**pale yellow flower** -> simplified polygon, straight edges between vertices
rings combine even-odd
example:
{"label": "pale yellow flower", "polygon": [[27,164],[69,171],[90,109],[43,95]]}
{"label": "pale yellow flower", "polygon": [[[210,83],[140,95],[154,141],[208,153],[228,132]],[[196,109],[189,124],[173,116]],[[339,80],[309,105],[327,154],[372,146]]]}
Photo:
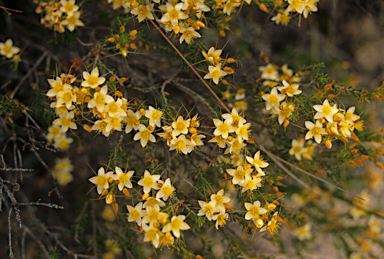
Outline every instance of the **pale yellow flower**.
{"label": "pale yellow flower", "polygon": [[180,116],[176,119],[178,120],[172,123],[173,130],[174,129],[171,136],[175,137],[181,134],[188,134],[188,128],[190,125],[190,124],[189,120],[184,120],[182,116]]}
{"label": "pale yellow flower", "polygon": [[191,43],[192,39],[196,38],[200,38],[201,36],[195,29],[191,27],[187,28],[186,29],[183,25],[181,26],[180,27],[180,33],[183,35],[180,38],[180,44],[185,40],[186,43]]}
{"label": "pale yellow flower", "polygon": [[306,128],[309,130],[306,134],[305,137],[306,140],[314,138],[317,143],[320,144],[322,139],[322,135],[327,135],[327,133],[323,127],[323,125],[317,120],[315,125],[313,122],[307,121],[305,123]]}
{"label": "pale yellow flower", "polygon": [[61,130],[63,133],[67,132],[69,128],[74,130],[78,128],[74,122],[74,112],[72,111],[61,115],[60,118],[57,119],[52,122],[52,124],[57,126],[61,126]]}
{"label": "pale yellow flower", "polygon": [[97,67],[95,67],[91,72],[91,74],[85,71],[83,73],[83,77],[85,81],[84,80],[81,84],[81,86],[86,87],[96,88],[97,86],[102,85],[105,81],[106,79],[103,77],[99,77],[99,71]]}
{"label": "pale yellow flower", "polygon": [[124,187],[131,188],[133,188],[131,181],[132,175],[133,177],[134,172],[133,170],[129,171],[126,173],[123,172],[121,168],[116,166],[115,169],[116,174],[115,174],[111,177],[116,181],[118,181],[118,188],[121,192],[122,191]]}
{"label": "pale yellow flower", "polygon": [[58,149],[62,151],[65,151],[69,149],[70,145],[73,141],[73,139],[71,138],[67,138],[64,133],[63,135],[62,135],[56,139],[55,140],[54,146]]}
{"label": "pale yellow flower", "polygon": [[319,119],[324,117],[328,120],[327,121],[332,123],[333,121],[333,115],[337,113],[339,111],[337,108],[337,104],[334,104],[332,107],[329,103],[327,99],[326,98],[322,105],[314,105],[313,107],[317,112],[314,117],[314,119]]}
{"label": "pale yellow flower", "polygon": [[296,159],[300,161],[301,159],[301,155],[307,151],[306,147],[305,149],[304,146],[304,139],[300,138],[298,139],[293,139],[291,143],[292,147],[289,151],[290,156],[291,155],[294,155]]}
{"label": "pale yellow flower", "polygon": [[172,231],[172,232],[178,239],[180,236],[180,230],[186,230],[190,229],[190,226],[186,223],[184,222],[185,218],[185,216],[184,215],[180,215],[178,216],[174,216],[171,218],[171,222],[164,226],[162,232],[167,232]]}
{"label": "pale yellow flower", "polygon": [[141,123],[138,127],[139,132],[135,134],[134,139],[135,141],[140,140],[140,143],[142,147],[145,147],[147,145],[148,141],[155,142],[157,142],[156,141],[155,137],[150,133],[152,133],[147,127],[142,124]]}
{"label": "pale yellow flower", "polygon": [[172,185],[170,179],[168,178],[163,184],[159,191],[157,192],[156,197],[156,198],[160,199],[161,198],[165,201],[170,197],[172,196],[175,189]]}
{"label": "pale yellow flower", "polygon": [[271,91],[271,93],[269,94],[265,94],[261,97],[266,101],[266,108],[267,110],[271,110],[273,108],[278,108],[279,105],[281,101],[285,99],[286,96],[282,94],[278,94],[277,89],[275,86]]}
{"label": "pale yellow flower", "polygon": [[185,135],[181,135],[178,137],[176,137],[172,139],[170,149],[168,150],[175,150],[179,153],[187,154],[193,151],[192,146],[191,141],[187,139],[186,140]]}
{"label": "pale yellow flower", "polygon": [[158,126],[156,127],[161,127],[161,120],[163,112],[158,109],[153,108],[155,107],[149,106],[145,113],[145,118],[146,116],[149,120],[149,125],[151,125],[153,127]]}
{"label": "pale yellow flower", "polygon": [[173,28],[177,25],[178,25],[179,20],[187,19],[189,17],[180,9],[183,7],[183,3],[179,3],[174,6],[169,3],[166,3],[166,10],[167,12],[162,16],[161,21],[161,22],[165,23],[169,21],[172,23],[173,27]]}
{"label": "pale yellow flower", "polygon": [[143,229],[145,233],[144,240],[144,242],[151,242],[155,248],[158,248],[159,246],[159,241],[160,233],[161,233],[159,229],[155,228],[154,228],[152,223],[151,222],[149,226],[145,225],[147,224],[142,224]]}
{"label": "pale yellow flower", "polygon": [[141,117],[142,116],[140,112],[138,111],[135,112],[135,114],[132,110],[128,110],[127,112],[127,116],[125,118],[126,125],[125,132],[128,133],[132,131],[132,129],[138,130],[139,124],[140,126],[139,120]]}
{"label": "pale yellow flower", "polygon": [[302,91],[297,89],[299,89],[299,84],[290,84],[285,80],[283,80],[283,86],[277,88],[282,94],[286,94],[289,97],[293,97],[294,95],[298,95],[298,94],[302,93]]}
{"label": "pale yellow flower", "polygon": [[84,23],[79,19],[80,15],[80,12],[76,12],[71,15],[72,16],[67,16],[66,21],[65,19],[62,23],[62,25],[66,25],[69,31],[73,31],[75,30],[77,26],[84,26]]}
{"label": "pale yellow flower", "polygon": [[221,70],[221,64],[216,65],[218,66],[210,66],[208,67],[209,73],[204,76],[204,79],[212,79],[215,84],[218,84],[220,79],[228,74],[225,71]]}
{"label": "pale yellow flower", "polygon": [[102,191],[109,188],[108,178],[113,176],[113,172],[111,172],[105,173],[105,169],[102,167],[100,167],[98,171],[98,175],[90,178],[89,181],[94,184],[96,185],[98,194],[101,194]]}
{"label": "pale yellow flower", "polygon": [[139,7],[134,8],[131,10],[131,14],[136,15],[139,22],[141,22],[147,19],[153,20],[154,18],[151,12],[151,9],[153,9],[153,4],[148,5],[150,6],[143,5],[137,6]]}
{"label": "pale yellow flower", "polygon": [[208,53],[207,53],[204,51],[202,51],[202,53],[206,60],[213,64],[214,65],[218,65],[219,63],[220,56],[222,52],[222,50],[217,50],[213,47],[211,47],[208,51]]}
{"label": "pale yellow flower", "polygon": [[57,77],[56,80],[52,79],[48,79],[48,81],[50,85],[52,88],[47,92],[46,96],[51,97],[57,97],[60,92],[64,90],[64,86],[62,81],[60,77]]}
{"label": "pale yellow flower", "polygon": [[264,161],[263,157],[260,155],[260,151],[256,152],[253,158],[248,156],[246,158],[247,161],[256,168],[256,169],[260,174],[265,175],[261,168],[265,168],[268,167],[269,163]]}
{"label": "pale yellow flower", "polygon": [[139,185],[143,186],[143,192],[145,193],[149,193],[151,190],[152,189],[158,190],[160,188],[157,186],[157,182],[160,178],[160,175],[152,175],[148,172],[150,171],[145,170],[144,175],[139,181],[138,184]]}
{"label": "pale yellow flower", "polygon": [[73,103],[74,102],[76,102],[76,98],[77,99],[75,94],[73,94],[72,90],[72,86],[65,84],[64,86],[64,90],[58,93],[57,97],[58,99],[56,103],[56,107],[63,105],[69,110],[73,108],[74,108]]}
{"label": "pale yellow flower", "polygon": [[213,218],[211,219],[216,221],[215,226],[217,230],[220,227],[224,226],[226,224],[226,220],[228,220],[229,216],[229,214],[224,212],[219,212],[221,213],[216,214],[212,217]]}
{"label": "pale yellow flower", "polygon": [[0,42],[0,54],[6,57],[7,58],[12,58],[15,54],[19,53],[20,49],[21,48],[15,47],[14,48],[13,43],[12,39],[7,39],[5,42],[5,43]]}
{"label": "pale yellow flower", "polygon": [[73,15],[79,8],[76,4],[75,6],[75,0],[61,0],[61,5],[60,11],[61,11],[65,13],[69,16]]}

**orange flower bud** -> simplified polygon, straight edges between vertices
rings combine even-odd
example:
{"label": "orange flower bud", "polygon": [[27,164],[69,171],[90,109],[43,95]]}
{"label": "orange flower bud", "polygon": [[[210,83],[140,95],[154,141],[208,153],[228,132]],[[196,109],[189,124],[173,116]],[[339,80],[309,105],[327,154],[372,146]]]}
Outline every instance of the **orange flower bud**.
{"label": "orange flower bud", "polygon": [[321,118],[320,117],[319,122],[323,124],[327,122],[326,121],[324,118]]}
{"label": "orange flower bud", "polygon": [[363,160],[365,160],[369,158],[367,155],[362,155],[361,158]]}
{"label": "orange flower bud", "polygon": [[122,97],[123,95],[120,91],[116,91],[115,94],[117,97]]}
{"label": "orange flower bud", "polygon": [[114,42],[115,40],[115,39],[111,37],[111,38],[106,39],[110,42]]}
{"label": "orange flower bud", "polygon": [[261,97],[265,95],[266,94],[262,91],[261,93],[260,91],[260,95]]}
{"label": "orange flower bud", "polygon": [[116,49],[118,49],[122,46],[120,44],[116,44]]}
{"label": "orange flower bud", "polygon": [[160,224],[158,222],[154,222],[156,223],[153,223],[153,227],[155,228],[159,228]]}
{"label": "orange flower bud", "polygon": [[333,98],[337,97],[337,95],[331,94],[329,94],[328,97],[329,99],[333,99]]}
{"label": "orange flower bud", "polygon": [[105,189],[101,192],[100,196],[103,196],[107,194],[108,190],[106,189]]}
{"label": "orange flower bud", "polygon": [[113,202],[114,198],[112,194],[109,194],[107,195],[105,200],[107,204],[111,204]]}
{"label": "orange flower bud", "polygon": [[88,131],[86,132],[91,132],[92,130],[90,126],[85,124],[86,125],[83,125],[84,130]]}
{"label": "orange flower bud", "polygon": [[142,116],[144,116],[146,112],[142,107],[139,111]]}
{"label": "orange flower bud", "polygon": [[379,100],[380,98],[380,96],[376,94],[374,97],[374,99]]}
{"label": "orange flower bud", "polygon": [[259,9],[264,12],[268,13],[268,11],[267,7],[264,3],[259,5]]}
{"label": "orange flower bud", "polygon": [[193,22],[194,21],[190,18],[188,18],[187,21],[187,23],[192,24]]}
{"label": "orange flower bud", "polygon": [[136,120],[138,121],[134,121],[136,122],[134,123],[136,126],[140,125],[140,121]]}
{"label": "orange flower bud", "polygon": [[288,126],[290,122],[288,121],[290,120],[284,120],[283,126],[286,127]]}
{"label": "orange flower bud", "polygon": [[273,210],[277,207],[276,206],[274,203],[269,203],[267,207],[268,207],[268,210]]}
{"label": "orange flower bud", "polygon": [[123,191],[124,195],[128,196],[129,198],[130,196],[130,194],[128,189],[126,188],[124,188]]}
{"label": "orange flower bud", "polygon": [[157,187],[160,188],[163,186],[163,183],[159,182],[158,184],[157,182]]}
{"label": "orange flower bud", "polygon": [[108,114],[104,112],[101,114],[101,116],[103,120],[108,118]]}
{"label": "orange flower bud", "polygon": [[119,40],[120,36],[117,34],[113,36],[115,37],[114,38],[117,40]]}
{"label": "orange flower bud", "polygon": [[196,128],[189,128],[189,132],[192,134],[196,134],[197,132]]}
{"label": "orange flower bud", "polygon": [[230,58],[228,58],[227,61],[227,63],[232,63],[236,62],[236,59]]}
{"label": "orange flower bud", "polygon": [[223,70],[228,74],[232,74],[236,72],[231,68],[229,67],[224,67]]}
{"label": "orange flower bud", "polygon": [[88,97],[85,97],[84,102],[87,103],[90,101],[90,97],[86,96]]}
{"label": "orange flower bud", "polygon": [[193,24],[192,27],[193,28],[196,30],[199,30],[200,28],[197,24]]}
{"label": "orange flower bud", "polygon": [[375,164],[376,168],[377,166],[378,168],[383,170],[384,168],[383,164],[380,162],[376,161]]}
{"label": "orange flower bud", "polygon": [[[168,240],[171,241],[172,239],[173,238],[171,233],[169,232],[168,231],[165,235]],[[201,259],[203,259],[202,256]],[[196,257],[197,259],[197,256]]]}
{"label": "orange flower bud", "polygon": [[101,89],[98,85],[95,89],[96,92],[100,92],[101,90]]}
{"label": "orange flower bud", "polygon": [[233,138],[232,136],[228,136],[227,140],[230,142],[234,139]]}
{"label": "orange flower bud", "polygon": [[224,31],[222,29],[219,33],[219,34],[221,37],[225,37],[226,35]]}
{"label": "orange flower bud", "polygon": [[108,178],[108,183],[112,183],[113,182],[113,178],[111,177]]}
{"label": "orange flower bud", "polygon": [[325,144],[328,149],[331,149],[332,148],[332,144],[330,140],[327,140],[325,143]]}
{"label": "orange flower bud", "polygon": [[174,33],[177,34],[180,32],[180,26],[178,25],[176,25],[174,29]]}
{"label": "orange flower bud", "polygon": [[377,152],[380,153],[384,152],[384,148],[379,147],[378,149],[377,147]]}
{"label": "orange flower bud", "polygon": [[131,43],[130,46],[130,48],[135,49],[137,49],[137,46],[133,43]]}
{"label": "orange flower bud", "polygon": [[149,193],[145,193],[142,197],[142,200],[145,200],[149,198]]}
{"label": "orange flower bud", "polygon": [[122,26],[120,28],[120,33],[124,33],[125,32],[125,28],[126,27]]}
{"label": "orange flower bud", "polygon": [[202,22],[201,21],[197,21],[196,23],[199,27],[206,28],[205,24]]}
{"label": "orange flower bud", "polygon": [[117,212],[118,214],[119,207],[117,203],[115,203],[114,205],[113,203],[113,208],[116,214]]}
{"label": "orange flower bud", "polygon": [[152,130],[154,129],[152,125],[149,125],[148,128],[150,131],[154,131]]}
{"label": "orange flower bud", "polygon": [[119,83],[121,84],[125,82],[125,81],[129,78],[123,77],[119,79]]}
{"label": "orange flower bud", "polygon": [[138,37],[136,36],[130,36],[131,41],[132,40],[134,40]]}

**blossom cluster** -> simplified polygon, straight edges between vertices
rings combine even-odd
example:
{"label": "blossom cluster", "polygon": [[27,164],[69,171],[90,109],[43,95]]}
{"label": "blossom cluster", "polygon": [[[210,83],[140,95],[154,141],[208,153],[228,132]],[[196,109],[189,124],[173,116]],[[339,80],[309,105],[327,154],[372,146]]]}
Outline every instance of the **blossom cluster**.
{"label": "blossom cluster", "polygon": [[161,137],[168,142],[167,143],[171,150],[176,150],[176,152],[185,154],[186,155],[192,151],[196,147],[204,145],[202,140],[206,136],[196,129],[200,126],[197,113],[193,118],[185,120],[182,116],[178,116],[177,120],[171,123],[171,125],[167,125],[161,128],[165,131],[161,133],[156,134]]}
{"label": "blossom cluster", "polygon": [[305,125],[308,130],[305,136],[306,140],[314,138],[314,139],[319,145],[322,141],[323,136],[328,135],[328,136],[324,138],[324,142],[327,147],[330,148],[332,147],[331,141],[335,139],[340,139],[347,142],[347,138],[353,137],[353,129],[362,130],[362,123],[359,116],[355,114],[355,107],[351,107],[347,110],[342,109],[337,107],[337,103],[331,104],[329,103],[328,99],[325,99],[322,105],[314,105],[313,108],[316,112],[314,116],[315,122],[307,121],[306,120]]}
{"label": "blossom cluster", "polygon": [[66,27],[69,31],[73,31],[79,26],[84,26],[83,22],[80,20],[81,12],[79,10],[79,6],[75,4],[75,0],[53,0],[41,1],[37,2],[36,0],[34,2],[39,4],[35,11],[38,14],[43,14],[40,22],[49,28],[54,28],[54,30],[60,33],[64,32]]}
{"label": "blossom cluster", "polygon": [[4,56],[7,58],[11,58],[15,55],[20,52],[20,48],[13,46],[13,42],[12,39],[7,39],[4,43],[0,42],[0,55]]}
{"label": "blossom cluster", "polygon": [[[173,196],[175,190],[169,178],[164,181],[160,180],[160,175],[156,174],[151,174],[146,169],[144,174],[137,183],[142,189],[143,193],[141,201],[134,205],[126,205],[128,211],[127,218],[128,222],[135,222],[144,232],[144,242],[150,242],[157,248],[162,245],[172,245],[174,241],[174,237],[180,238],[181,234],[181,230],[187,230],[191,227],[184,221],[187,218],[183,215],[174,215],[173,210],[170,218],[171,211],[166,210],[166,201]],[[90,178],[89,181],[96,185],[97,191],[101,196],[105,196],[107,204],[116,204],[117,189],[123,192],[126,196],[130,196],[129,189],[133,188],[132,179],[134,171],[123,172],[121,168],[115,167],[114,171],[105,172],[105,170],[102,166],[98,171],[98,175]]]}
{"label": "blossom cluster", "polygon": [[307,19],[309,14],[313,12],[317,12],[318,11],[317,4],[320,0],[285,0],[283,1],[288,2],[288,7],[287,5],[285,10],[283,7],[284,5],[280,8],[276,16],[273,16],[271,20],[278,24],[282,23],[281,24],[286,26],[289,22],[292,14],[298,13],[299,15],[303,15],[304,18]]}
{"label": "blossom cluster", "polygon": [[[230,74],[234,74],[236,72],[231,68],[224,65],[227,63],[233,63],[237,61],[233,58],[223,59],[220,57],[222,50],[211,47],[208,51],[208,53],[204,51],[202,51],[203,57],[204,55],[205,61],[209,64],[208,68],[208,72],[204,77],[204,79],[212,79],[212,80],[215,84],[219,84],[219,81],[225,76]],[[222,83],[228,84],[224,79]]]}
{"label": "blossom cluster", "polygon": [[53,176],[61,186],[65,186],[69,183],[73,181],[73,175],[70,173],[72,172],[74,168],[71,162],[68,157],[64,157],[66,158],[59,158],[55,159],[55,163],[54,167],[51,171]]}

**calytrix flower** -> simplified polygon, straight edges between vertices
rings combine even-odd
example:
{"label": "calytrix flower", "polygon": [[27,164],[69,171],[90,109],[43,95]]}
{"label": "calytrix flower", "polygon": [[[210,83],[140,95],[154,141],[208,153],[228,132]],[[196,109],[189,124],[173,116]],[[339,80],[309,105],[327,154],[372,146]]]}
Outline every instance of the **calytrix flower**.
{"label": "calytrix flower", "polygon": [[105,173],[105,170],[102,166],[98,171],[98,175],[90,178],[89,181],[94,184],[96,185],[98,194],[101,194],[102,190],[110,188],[109,187],[108,178],[113,176],[113,172],[111,172]]}
{"label": "calytrix flower", "polygon": [[152,175],[148,172],[150,171],[145,170],[143,178],[139,180],[138,185],[144,186],[143,187],[143,192],[145,193],[149,193],[151,190],[152,189],[158,190],[160,188],[157,186],[157,182],[160,178],[160,175]]}
{"label": "calytrix flower", "polygon": [[180,236],[180,230],[185,230],[190,229],[190,226],[186,223],[184,222],[185,218],[185,216],[184,215],[180,215],[178,216],[174,216],[171,218],[171,222],[164,226],[162,232],[167,232],[172,231],[172,232],[178,239]]}
{"label": "calytrix flower", "polygon": [[151,132],[148,128],[141,124],[138,127],[139,132],[135,134],[134,139],[135,141],[140,140],[141,146],[144,147],[147,145],[148,141],[148,140],[152,142],[156,142],[156,141],[155,137],[151,134]]}
{"label": "calytrix flower", "polygon": [[93,89],[94,89],[98,86],[103,84],[104,83],[106,79],[103,77],[99,77],[99,71],[97,67],[95,67],[91,72],[91,74],[85,71],[83,73],[83,78],[86,80],[81,83],[81,86],[86,87],[90,87]]}
{"label": "calytrix flower", "polygon": [[218,84],[220,79],[228,74],[225,71],[221,70],[221,64],[218,64],[218,65],[214,67],[215,66],[210,66],[208,67],[209,73],[204,76],[204,79],[212,79],[215,84]]}
{"label": "calytrix flower", "polygon": [[306,140],[313,138],[314,138],[317,143],[319,144],[321,143],[322,135],[327,135],[327,133],[323,127],[323,125],[317,120],[315,125],[313,122],[307,121],[305,123],[306,128],[309,130],[306,134],[305,137]]}
{"label": "calytrix flower", "polygon": [[118,181],[118,187],[120,191],[122,191],[124,187],[131,188],[133,188],[131,181],[132,175],[133,177],[134,172],[133,170],[129,171],[126,173],[123,172],[121,168],[117,167],[115,167],[115,172],[117,173],[113,175],[112,178],[116,181]]}

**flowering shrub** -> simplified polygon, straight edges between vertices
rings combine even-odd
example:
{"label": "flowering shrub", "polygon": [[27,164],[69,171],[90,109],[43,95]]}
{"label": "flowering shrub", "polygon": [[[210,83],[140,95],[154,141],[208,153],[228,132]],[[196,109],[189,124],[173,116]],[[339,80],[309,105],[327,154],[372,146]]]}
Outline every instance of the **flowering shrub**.
{"label": "flowering shrub", "polygon": [[[380,159],[382,152],[382,130],[375,130],[364,105],[372,100],[384,100],[384,85],[374,81],[371,89],[357,89],[351,82],[343,83],[320,62],[280,57],[272,51],[268,57],[256,39],[248,40],[254,34],[241,17],[255,14],[268,20],[270,28],[307,30],[311,17],[321,13],[322,2],[315,0],[271,0],[161,1],[111,0],[105,1],[45,0],[33,1],[35,25],[41,15],[39,30],[48,35],[45,44],[25,44],[21,38],[0,43],[1,65],[16,75],[3,84],[4,93],[1,100],[1,120],[4,133],[2,159],[4,173],[15,172],[14,176],[0,176],[0,200],[7,204],[9,257],[21,257],[28,250],[40,249],[46,257],[58,258],[61,253],[84,258],[138,258],[161,254],[169,249],[177,258],[212,258],[217,257],[240,258],[244,256],[265,258],[284,252],[282,246],[274,251],[258,244],[290,242],[295,251],[290,253],[303,257],[317,239],[335,231],[335,238],[344,245],[340,255],[354,258],[377,253],[369,248],[372,243],[380,244],[380,211],[367,205],[371,192],[377,189],[382,177],[375,171],[384,169]],[[72,226],[72,234],[60,233],[48,227],[56,218],[44,222],[35,211],[29,213],[32,220],[21,221],[23,213],[18,207],[40,205],[65,211],[57,218]],[[52,200],[46,203],[30,201],[34,189],[44,190]],[[12,243],[15,237],[12,212],[23,233],[21,245]],[[36,173],[38,168],[51,178],[50,190],[46,190]],[[37,241],[39,248],[24,245],[27,235]],[[368,166],[368,173],[359,174],[353,170],[361,166]],[[26,61],[37,55],[34,51],[43,52],[33,63]],[[73,245],[65,235],[69,236],[85,247]],[[368,186],[361,184],[361,178],[368,179]],[[12,13],[16,10],[4,7],[4,11]],[[231,41],[222,41],[222,37],[232,37]],[[358,236],[355,228],[367,235]],[[77,218],[63,218],[70,213]],[[21,184],[23,195],[17,196]],[[40,69],[45,59],[45,70]],[[354,185],[363,192],[354,191]]]}

